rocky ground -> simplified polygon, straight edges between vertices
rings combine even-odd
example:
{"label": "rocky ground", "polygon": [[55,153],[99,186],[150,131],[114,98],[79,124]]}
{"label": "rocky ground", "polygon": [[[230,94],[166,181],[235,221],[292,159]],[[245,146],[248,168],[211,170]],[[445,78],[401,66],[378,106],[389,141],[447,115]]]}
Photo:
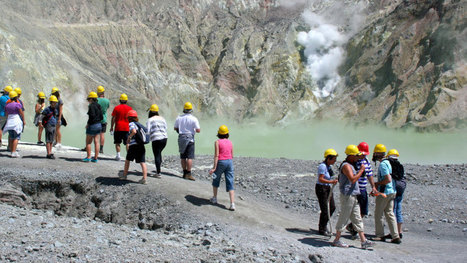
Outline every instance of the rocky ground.
{"label": "rocky ground", "polygon": [[[146,262],[150,261],[171,262],[349,262],[362,261],[385,262],[401,261],[414,262],[463,262],[467,256],[465,249],[467,242],[467,165],[421,165],[405,164],[409,182],[404,202],[405,231],[402,245],[378,242],[372,251],[359,249],[359,240],[349,240],[348,232],[343,235],[344,241],[354,247],[347,249],[329,247],[329,239],[315,234],[320,210],[314,192],[316,161],[235,157],[235,165],[237,208],[235,212],[228,211],[228,197],[221,184],[218,206],[209,204],[211,194],[210,177],[207,172],[212,165],[212,156],[198,156],[194,163],[195,182],[180,179],[179,159],[175,156],[165,156],[162,179],[149,178],[147,186],[135,183],[141,176],[139,166],[132,164],[129,180],[121,181],[116,178],[123,168],[123,162],[117,162],[104,155],[97,164],[79,162],[84,153],[68,147],[56,152],[57,160],[46,160],[44,147],[22,144],[19,148],[23,157],[19,159],[10,159],[4,147],[0,148],[0,211],[0,261],[39,262],[51,261],[96,262]],[[373,215],[364,219],[366,235],[371,236],[374,232]],[[370,211],[374,211],[374,199],[370,198]],[[337,213],[332,217],[333,227],[337,219]],[[149,171],[154,173],[155,167],[150,165]]]}

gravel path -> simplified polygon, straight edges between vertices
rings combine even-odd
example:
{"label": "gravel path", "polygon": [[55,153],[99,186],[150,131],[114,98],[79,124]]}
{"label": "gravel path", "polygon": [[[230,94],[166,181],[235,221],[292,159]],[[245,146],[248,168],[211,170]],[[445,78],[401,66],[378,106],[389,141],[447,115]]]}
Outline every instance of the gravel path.
{"label": "gravel path", "polygon": [[[467,256],[467,202],[466,165],[405,165],[409,182],[404,203],[405,233],[402,245],[378,243],[372,252],[359,249],[359,240],[350,240],[348,233],[343,234],[345,241],[357,248],[343,249],[330,247],[327,239],[315,234],[319,215],[319,209],[314,190],[317,161],[236,157],[235,162],[237,212],[228,211],[228,197],[222,184],[219,193],[219,206],[210,205],[208,200],[211,195],[210,176],[206,173],[212,165],[212,156],[198,156],[193,171],[198,180],[193,182],[179,178],[179,159],[173,155],[164,158],[162,179],[149,178],[148,185],[135,184],[141,175],[139,165],[131,164],[129,181],[121,181],[116,178],[123,168],[123,162],[116,162],[106,155],[96,164],[81,163],[82,152],[66,147],[56,153],[57,160],[45,160],[45,148],[22,143],[19,147],[24,158],[18,159],[9,158],[3,147],[0,151],[0,197],[1,203],[0,228],[0,261],[41,262],[49,261],[104,262],[164,261],[175,262],[346,262],[365,261],[381,262],[396,261],[419,262],[463,262]],[[373,216],[364,219],[366,234],[374,234]],[[374,211],[374,199],[370,199],[370,211]],[[156,168],[150,164],[149,171],[153,172]],[[335,225],[337,213],[332,219]]]}

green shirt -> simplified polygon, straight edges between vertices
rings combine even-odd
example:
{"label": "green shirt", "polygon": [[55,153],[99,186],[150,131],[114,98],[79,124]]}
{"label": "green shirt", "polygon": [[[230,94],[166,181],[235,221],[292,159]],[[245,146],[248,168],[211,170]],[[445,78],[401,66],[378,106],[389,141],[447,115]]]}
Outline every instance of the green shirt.
{"label": "green shirt", "polygon": [[109,99],[105,98],[98,98],[98,103],[101,107],[102,112],[103,114],[103,118],[101,122],[102,124],[107,123],[107,111],[110,105],[110,103]]}

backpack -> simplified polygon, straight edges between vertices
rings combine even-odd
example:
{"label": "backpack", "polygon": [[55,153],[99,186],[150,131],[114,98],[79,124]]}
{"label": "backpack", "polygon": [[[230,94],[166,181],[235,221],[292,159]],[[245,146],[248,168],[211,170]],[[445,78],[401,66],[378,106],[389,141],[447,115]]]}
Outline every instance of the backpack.
{"label": "backpack", "polygon": [[136,126],[138,127],[137,132],[135,136],[135,139],[138,144],[145,144],[149,143],[150,139],[147,128],[145,126],[138,122],[135,122]]}
{"label": "backpack", "polygon": [[390,162],[392,170],[391,176],[393,180],[395,183],[395,188],[397,193],[396,196],[402,196],[404,192],[406,187],[405,174],[403,165],[396,159],[388,158],[389,163]]}

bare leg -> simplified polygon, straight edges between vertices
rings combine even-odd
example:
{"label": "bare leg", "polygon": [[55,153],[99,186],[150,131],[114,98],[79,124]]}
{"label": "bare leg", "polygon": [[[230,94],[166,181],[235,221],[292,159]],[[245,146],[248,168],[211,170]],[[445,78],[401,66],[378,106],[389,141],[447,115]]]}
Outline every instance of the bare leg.
{"label": "bare leg", "polygon": [[335,242],[339,241],[339,240],[341,236],[341,231],[336,231],[336,235],[334,241]]}
{"label": "bare leg", "polygon": [[184,171],[187,170],[187,159],[181,159],[181,164],[182,168]]}
{"label": "bare leg", "polygon": [[85,149],[86,147],[87,157],[85,158],[91,158],[91,150],[92,136],[90,135],[86,135],[86,145]]}
{"label": "bare leg", "polygon": [[52,143],[46,143],[46,145],[47,155],[53,154],[52,153],[52,146],[53,148]]}
{"label": "bare leg", "polygon": [[105,133],[100,133],[100,145],[103,146],[104,146],[105,140]]}
{"label": "bare leg", "polygon": [[124,170],[123,173],[123,177],[126,177],[128,173],[130,162],[131,161],[125,160]]}
{"label": "bare leg", "polygon": [[115,148],[118,156],[119,152],[120,154],[121,149],[120,144],[115,144]]}
{"label": "bare leg", "polygon": [[11,146],[11,152],[13,152],[11,153],[16,152],[17,145],[18,143],[18,139],[14,139],[13,141],[12,139]]}
{"label": "bare leg", "polygon": [[365,242],[366,240],[366,239],[365,235],[363,231],[359,232],[358,232],[360,239],[361,242]]}
{"label": "bare leg", "polygon": [[42,137],[43,127],[41,123],[40,123],[38,127],[38,142],[40,142]]}
{"label": "bare leg", "polygon": [[143,180],[145,180],[147,179],[147,166],[145,162],[143,162],[141,163],[140,164],[142,168],[143,178]]}
{"label": "bare leg", "polygon": [[61,139],[62,137],[60,129],[61,125],[57,125],[56,128],[56,142],[59,144],[61,144]]}
{"label": "bare leg", "polygon": [[192,164],[193,160],[191,159],[187,159],[186,162],[186,170],[190,172],[192,168]]}
{"label": "bare leg", "polygon": [[95,136],[93,136],[94,143],[95,147],[95,152],[94,156],[95,154],[94,159],[98,160],[96,159],[98,159],[99,149],[100,149],[99,146],[100,146],[99,141],[100,138],[99,137],[101,136],[97,135]]}
{"label": "bare leg", "polygon": [[229,192],[230,202],[233,203],[234,203],[234,190],[230,190]]}
{"label": "bare leg", "polygon": [[217,198],[218,188],[219,187],[214,187],[213,185],[213,197],[216,198]]}

